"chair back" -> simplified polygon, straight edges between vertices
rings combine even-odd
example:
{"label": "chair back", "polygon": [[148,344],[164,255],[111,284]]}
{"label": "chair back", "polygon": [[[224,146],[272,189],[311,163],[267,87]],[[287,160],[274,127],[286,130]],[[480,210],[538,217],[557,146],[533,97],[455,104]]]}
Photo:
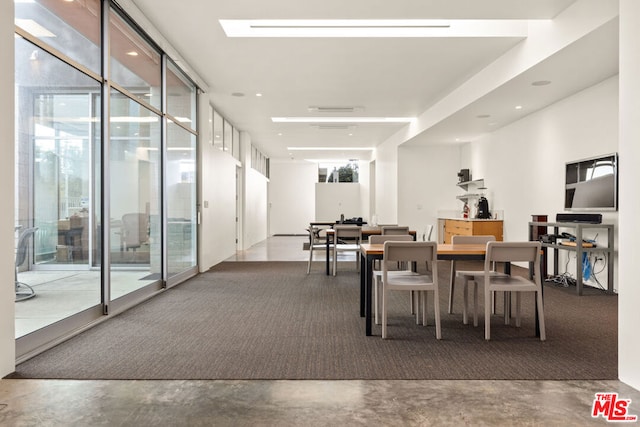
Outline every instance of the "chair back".
{"label": "chair back", "polygon": [[383,264],[394,262],[422,262],[433,263],[435,268],[437,257],[437,242],[408,241],[407,242],[389,240],[384,243]]}
{"label": "chair back", "polygon": [[408,235],[369,235],[369,244],[382,244],[388,241],[413,241],[413,236],[406,234]]}
{"label": "chair back", "polygon": [[149,223],[148,216],[144,213],[130,213],[122,215],[123,236],[125,249],[128,248],[137,248],[148,241],[149,233]]}
{"label": "chair back", "polygon": [[409,234],[409,227],[407,226],[382,226],[381,229],[381,234],[384,235],[400,235]]}
{"label": "chair back", "polygon": [[432,234],[434,226],[432,225],[434,224],[431,224],[426,227],[422,236],[422,240],[425,241],[430,241],[431,239]]}
{"label": "chair back", "polygon": [[496,241],[495,236],[491,235],[475,235],[471,236],[461,235],[454,235],[451,239],[452,244],[485,244],[492,241]]}
{"label": "chair back", "polygon": [[335,238],[338,239],[342,238],[352,240],[357,240],[358,244],[360,242],[362,233],[360,226],[352,225],[334,225],[335,234]]}
{"label": "chair back", "polygon": [[322,244],[326,243],[326,227],[311,226],[307,230],[309,231],[310,243],[311,245],[318,244]]}
{"label": "chair back", "polygon": [[[485,270],[489,268],[490,263],[495,262],[532,262],[537,266],[539,265],[541,245],[541,243],[537,241],[528,241],[524,242],[487,242],[487,251],[485,261]],[[537,267],[534,271],[538,271]]]}
{"label": "chair back", "polygon": [[25,262],[28,251],[28,239],[39,229],[36,227],[32,227],[23,230],[20,234],[18,240],[16,251],[16,257],[15,264],[16,268],[23,264]]}

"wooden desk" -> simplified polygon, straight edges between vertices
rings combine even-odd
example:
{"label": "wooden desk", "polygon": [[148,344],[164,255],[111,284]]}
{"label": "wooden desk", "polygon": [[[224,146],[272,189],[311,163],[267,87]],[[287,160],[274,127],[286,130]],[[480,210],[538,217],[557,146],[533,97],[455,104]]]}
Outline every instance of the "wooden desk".
{"label": "wooden desk", "polygon": [[[326,275],[330,275],[330,258],[329,254],[330,242],[336,243],[335,240],[335,231],[336,230],[332,229],[325,230],[327,234],[326,243]],[[368,237],[372,235],[381,235],[382,231],[381,227],[366,226],[362,226],[361,232],[363,240],[367,240],[368,242]],[[414,230],[409,230],[409,235],[412,235],[414,241],[416,240],[417,232]],[[379,246],[377,245],[371,245],[374,246]]]}
{"label": "wooden desk", "polygon": [[[383,259],[384,248],[384,244],[374,244],[364,243],[360,245],[361,264],[360,279],[361,292],[360,297],[360,316],[365,318],[365,329],[367,337],[372,335],[372,268],[374,259]],[[438,260],[484,260],[486,253],[486,245],[482,244],[438,244],[437,247]],[[510,274],[510,264],[505,262],[505,273]]]}

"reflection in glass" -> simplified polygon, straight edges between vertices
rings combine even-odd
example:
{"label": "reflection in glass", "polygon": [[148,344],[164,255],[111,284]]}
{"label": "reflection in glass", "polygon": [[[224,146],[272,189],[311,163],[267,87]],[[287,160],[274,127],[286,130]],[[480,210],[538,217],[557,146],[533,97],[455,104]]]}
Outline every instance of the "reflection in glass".
{"label": "reflection in glass", "polygon": [[222,116],[214,109],[213,118],[214,144],[213,142],[214,147],[220,150],[224,150],[224,120]]}
{"label": "reflection in glass", "polygon": [[195,117],[196,109],[195,105],[196,97],[196,90],[195,85],[183,76],[182,72],[171,62],[168,61],[166,82],[167,98],[167,113],[169,114],[187,128],[196,129],[196,122]]}
{"label": "reflection in glass", "polygon": [[233,128],[231,124],[225,119],[224,120],[224,137],[223,135],[224,143],[224,151],[228,152],[230,154],[232,153],[233,135]]}
{"label": "reflection in glass", "polygon": [[160,91],[161,87],[161,57],[158,51],[144,39],[112,9],[109,17],[110,25],[110,78],[116,83],[129,91],[135,96],[156,108],[160,109],[161,103]]}
{"label": "reflection in glass", "polygon": [[[161,210],[160,189],[161,176],[160,157],[161,126],[160,117],[140,104],[116,91],[111,92],[110,141],[110,199],[111,233],[110,240],[112,275],[111,297],[114,299],[160,278],[161,264],[160,214]],[[138,274],[137,280],[118,281],[119,275],[112,272],[129,271],[134,269]]]}
{"label": "reflection in glass", "polygon": [[[98,167],[100,160],[100,84],[18,36],[15,41],[16,123],[16,168],[15,188],[16,212],[15,225],[16,231],[33,227],[37,228],[29,249],[31,254],[20,267],[19,280],[33,286],[37,297],[16,306],[16,337],[21,336],[100,303],[100,276],[90,271],[100,257],[99,233],[100,227],[100,176]],[[32,54],[35,50],[39,52],[35,60]]]}
{"label": "reflection in glass", "polygon": [[233,131],[233,135],[232,154],[235,159],[240,160],[240,133],[238,129],[234,128]]}
{"label": "reflection in glass", "polygon": [[[15,2],[15,21],[16,25],[96,73],[100,73],[100,29],[101,11],[100,0],[66,1],[46,1]],[[33,55],[37,58],[37,53]]]}
{"label": "reflection in glass", "polygon": [[196,151],[196,140],[195,135],[183,129],[174,123],[169,122],[167,140],[167,165],[166,169],[167,201],[167,252],[169,277],[188,269],[196,265]]}

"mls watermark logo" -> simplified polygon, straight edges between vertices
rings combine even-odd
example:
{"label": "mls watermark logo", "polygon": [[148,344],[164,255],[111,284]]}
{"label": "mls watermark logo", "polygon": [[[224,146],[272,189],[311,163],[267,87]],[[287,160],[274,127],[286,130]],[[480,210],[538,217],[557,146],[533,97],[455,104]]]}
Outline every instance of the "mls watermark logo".
{"label": "mls watermark logo", "polygon": [[618,393],[596,393],[592,409],[592,417],[595,418],[601,416],[609,422],[637,422],[637,415],[628,414],[629,407],[631,403],[631,399],[622,399],[618,398]]}

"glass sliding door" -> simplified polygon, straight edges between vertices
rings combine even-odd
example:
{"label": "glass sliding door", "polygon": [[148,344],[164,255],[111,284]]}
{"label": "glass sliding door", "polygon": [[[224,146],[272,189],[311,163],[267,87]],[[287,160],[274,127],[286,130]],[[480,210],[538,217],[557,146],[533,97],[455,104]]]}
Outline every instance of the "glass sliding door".
{"label": "glass sliding door", "polygon": [[111,107],[110,118],[110,223],[111,299],[115,299],[161,279],[161,158],[160,154],[161,132],[161,124],[160,117],[136,101],[116,91],[112,91],[110,102]]}
{"label": "glass sliding door", "polygon": [[116,10],[111,7],[109,15],[109,73],[112,89],[110,93],[110,150],[109,158],[110,194],[110,299],[115,300],[162,279],[161,201],[161,142],[162,138],[161,111],[162,64],[160,52]]}
{"label": "glass sliding door", "polygon": [[166,92],[167,129],[166,144],[167,148],[166,159],[167,238],[167,270],[169,279],[194,268],[197,264],[196,241],[197,232],[196,165],[196,86],[169,60],[166,69]]}
{"label": "glass sliding door", "polygon": [[100,164],[100,83],[19,36],[15,40],[16,62],[16,182],[15,186],[16,216],[15,226],[17,243],[22,232],[34,230],[27,242],[29,255],[19,267],[18,280],[33,287],[36,297],[16,303],[16,336],[20,337],[101,303],[100,272],[92,269],[100,255],[99,237],[100,223],[100,175],[96,166]]}
{"label": "glass sliding door", "polygon": [[164,286],[177,284],[197,272],[196,236],[197,220],[196,187],[197,87],[120,8],[115,1],[105,0],[15,0],[15,244],[17,256],[15,320],[17,359],[31,357],[100,319],[126,309],[159,291]]}
{"label": "glass sliding door", "polygon": [[167,170],[166,174],[167,196],[167,258],[168,276],[171,277],[196,266],[196,226],[197,222],[196,199],[196,136],[170,121],[168,125],[167,140]]}

